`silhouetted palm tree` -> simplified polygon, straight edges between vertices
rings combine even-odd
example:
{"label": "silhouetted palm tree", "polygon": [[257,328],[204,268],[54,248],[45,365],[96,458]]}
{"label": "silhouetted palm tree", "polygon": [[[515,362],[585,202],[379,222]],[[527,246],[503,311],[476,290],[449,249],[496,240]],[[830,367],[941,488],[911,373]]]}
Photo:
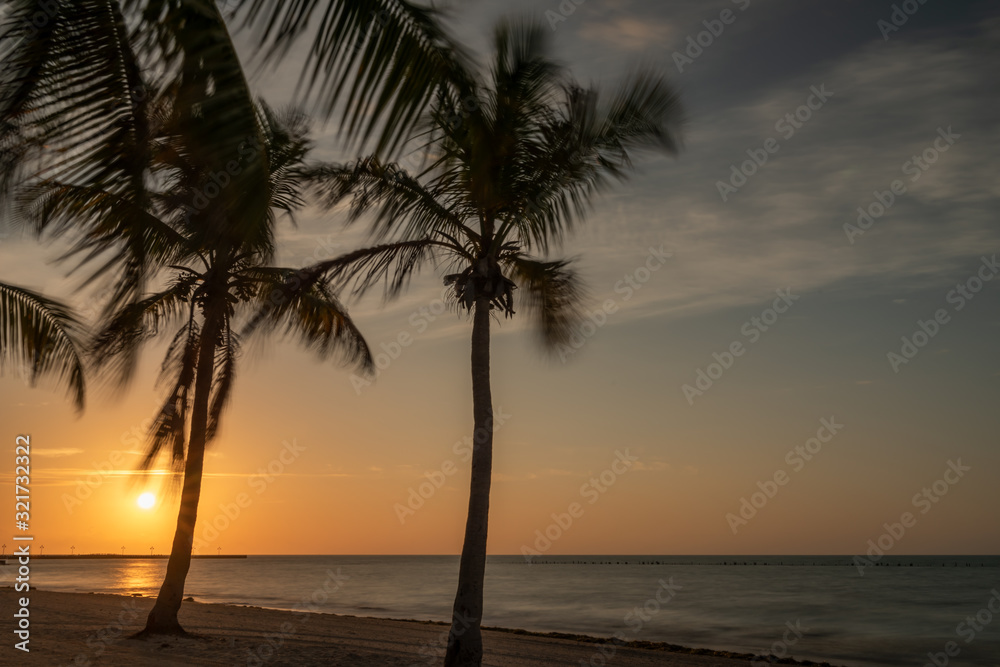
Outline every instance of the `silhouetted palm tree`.
{"label": "silhouetted palm tree", "polygon": [[115,364],[124,377],[132,368],[139,348],[146,339],[177,323],[163,366],[161,380],[171,388],[153,426],[151,444],[142,466],[150,467],[163,452],[184,472],[180,512],[165,579],[146,624],[146,632],[179,632],[177,615],[190,562],[206,446],[215,437],[234,382],[241,343],[238,322],[266,308],[270,325],[282,328],[322,354],[339,353],[348,361],[371,367],[371,359],[366,343],[340,303],[320,282],[288,299],[272,299],[273,294],[297,271],[269,266],[274,250],[270,237],[271,213],[291,210],[298,202],[293,179],[295,166],[304,153],[304,145],[263,107],[260,119],[265,141],[259,152],[269,160],[268,215],[257,219],[262,229],[249,229],[244,239],[233,235],[206,237],[202,229],[224,220],[228,229],[239,227],[239,221],[226,221],[230,197],[221,197],[193,215],[182,204],[196,196],[198,183],[205,184],[203,171],[187,173],[186,146],[178,145],[168,152],[177,156],[178,183],[165,197],[166,211],[174,214],[168,224],[180,233],[178,253],[187,261],[170,265],[167,287],[133,303],[126,304],[108,317],[94,347],[98,364]]}
{"label": "silhouetted palm tree", "polygon": [[[180,511],[164,582],[146,625],[146,632],[184,632],[176,619],[189,566],[206,446],[215,436],[234,381],[240,340],[236,326],[242,313],[257,313],[273,327],[282,326],[322,353],[337,352],[369,369],[370,351],[343,308],[321,282],[281,300],[274,295],[295,271],[272,267],[274,218],[301,205],[296,174],[307,148],[302,116],[281,118],[253,100],[223,22],[214,2],[132,3],[135,15],[127,19],[118,2],[17,3],[13,5],[0,30],[0,45],[8,52],[0,68],[0,196],[40,234],[65,235],[74,243],[70,254],[98,263],[87,282],[103,277],[112,285],[94,344],[94,360],[123,386],[132,375],[142,343],[177,324],[161,372],[169,391],[152,429],[146,467],[164,451],[184,474]],[[52,10],[36,30],[24,21],[33,10]]]}
{"label": "silhouetted palm tree", "polygon": [[53,376],[66,387],[77,409],[83,410],[86,386],[82,356],[83,344],[83,327],[72,311],[62,304],[27,289],[0,282],[0,370],[9,365],[26,370],[31,383],[44,376]]}
{"label": "silhouetted palm tree", "polygon": [[472,364],[474,439],[469,507],[445,665],[479,665],[482,657],[481,628],[493,436],[490,372],[491,314],[515,315],[515,289],[521,295],[520,302],[536,319],[544,346],[550,349],[569,340],[580,318],[581,287],[569,261],[538,258],[531,253],[545,253],[584,215],[593,196],[612,180],[626,177],[635,150],[650,148],[676,152],[680,111],[677,95],[660,76],[647,70],[633,73],[605,105],[600,103],[598,90],[577,86],[549,56],[545,29],[535,24],[502,22],[495,30],[493,60],[487,79],[474,69],[464,69],[437,93],[426,120],[426,142],[421,149],[429,157],[421,173],[412,173],[372,156],[348,165],[318,166],[310,174],[328,207],[351,197],[351,220],[373,212],[372,236],[375,246],[311,266],[302,285],[325,278],[359,293],[383,283],[388,297],[398,295],[414,272],[430,260],[451,268],[445,279],[460,306],[472,312]]}

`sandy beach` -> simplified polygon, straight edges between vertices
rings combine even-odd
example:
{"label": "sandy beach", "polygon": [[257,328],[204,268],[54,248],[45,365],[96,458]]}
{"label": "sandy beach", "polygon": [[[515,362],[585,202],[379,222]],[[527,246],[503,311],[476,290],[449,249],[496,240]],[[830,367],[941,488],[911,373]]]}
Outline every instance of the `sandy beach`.
{"label": "sandy beach", "polygon": [[[153,598],[33,590],[30,594],[30,654],[14,649],[15,635],[6,630],[7,643],[0,651],[0,665],[145,665],[298,665],[380,665],[405,667],[439,664],[448,627],[441,624],[286,611],[185,601],[179,619],[193,637],[144,640],[128,638],[141,629]],[[615,665],[630,666],[724,667],[750,664],[751,656],[649,643],[615,646],[596,638],[536,634],[505,630],[484,631],[485,665],[498,667],[603,664],[602,657]],[[0,590],[3,609],[16,609],[15,591],[9,587]]]}

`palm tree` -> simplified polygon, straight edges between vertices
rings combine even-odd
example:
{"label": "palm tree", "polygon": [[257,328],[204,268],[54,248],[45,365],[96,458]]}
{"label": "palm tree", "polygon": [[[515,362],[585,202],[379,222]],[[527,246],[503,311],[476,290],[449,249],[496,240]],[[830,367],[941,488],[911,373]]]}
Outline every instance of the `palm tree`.
{"label": "palm tree", "polygon": [[[178,632],[177,614],[190,561],[206,445],[215,437],[234,382],[241,341],[237,323],[265,310],[270,325],[282,327],[324,356],[339,352],[345,360],[370,369],[373,363],[363,337],[333,294],[319,282],[289,299],[272,299],[274,292],[296,275],[295,269],[270,267],[273,248],[267,231],[249,235],[244,242],[205,240],[199,231],[207,224],[204,215],[224,217],[227,203],[214,204],[193,217],[186,212],[175,222],[189,244],[186,253],[191,263],[171,265],[171,282],[165,289],[120,309],[99,333],[96,348],[98,362],[122,363],[130,369],[137,345],[172,320],[178,322],[164,365],[164,379],[171,388],[154,424],[151,445],[143,465],[148,468],[160,453],[167,452],[176,466],[183,466],[184,480],[177,528],[163,586],[147,621],[146,632]],[[266,153],[271,159],[272,178],[269,189],[271,210],[289,210],[296,202],[293,165],[303,156],[282,146],[275,119],[264,112],[261,117],[266,131]],[[171,193],[170,197],[182,201],[182,191]]]}
{"label": "palm tree", "polygon": [[[277,298],[279,288],[294,279],[294,270],[272,267],[274,219],[301,206],[297,172],[308,147],[302,115],[280,116],[253,99],[219,12],[211,2],[149,3],[130,20],[117,2],[46,3],[57,11],[32,35],[23,21],[35,3],[21,2],[0,29],[0,40],[10,51],[0,67],[0,149],[0,197],[40,234],[68,235],[82,263],[99,260],[86,282],[103,278],[114,285],[93,344],[94,362],[124,387],[132,375],[142,343],[175,325],[160,379],[170,388],[153,426],[144,467],[150,467],[164,452],[183,475],[180,508],[165,579],[146,624],[145,633],[183,633],[177,617],[190,560],[206,447],[216,435],[234,381],[240,346],[239,323],[244,314],[298,336],[323,355],[335,353],[368,369],[372,361],[365,342],[337,299],[320,281],[288,298]],[[149,70],[150,54],[159,55],[160,71]]]}
{"label": "palm tree", "polygon": [[299,286],[285,289],[289,296],[317,281],[330,280],[339,288],[352,287],[356,295],[382,283],[389,298],[402,292],[411,276],[430,260],[451,269],[444,277],[460,307],[472,312],[471,341],[474,441],[468,514],[445,666],[480,665],[482,657],[481,627],[493,442],[490,360],[491,317],[515,315],[515,289],[521,305],[535,318],[542,344],[550,350],[570,339],[581,316],[582,288],[569,260],[534,257],[535,251],[545,255],[585,213],[592,197],[615,179],[626,178],[634,152],[645,148],[677,152],[680,109],[678,97],[661,77],[650,71],[635,71],[605,105],[596,89],[579,87],[549,56],[546,29],[531,23],[501,22],[495,30],[493,59],[488,78],[469,68],[438,90],[426,120],[422,151],[431,158],[418,174],[371,156],[347,165],[319,165],[309,173],[328,208],[350,197],[350,220],[372,213],[373,246],[311,266]]}
{"label": "palm tree", "polygon": [[[268,324],[281,327],[324,356],[335,353],[368,369],[372,364],[367,344],[343,307],[321,282],[286,299],[273,299],[274,293],[297,273],[294,269],[270,267],[274,249],[271,233],[276,212],[291,212],[301,203],[295,182],[296,168],[306,151],[299,117],[283,122],[264,105],[256,107],[263,142],[258,152],[268,169],[266,208],[251,222],[230,219],[240,192],[226,188],[202,210],[188,205],[200,195],[212,172],[199,163],[197,146],[189,145],[187,135],[162,128],[157,170],[170,173],[168,189],[154,194],[155,205],[148,215],[158,215],[159,225],[174,232],[171,265],[162,269],[163,288],[124,304],[106,316],[94,340],[93,351],[96,367],[110,370],[122,386],[128,381],[144,342],[171,328],[173,333],[161,371],[161,382],[168,387],[167,396],[151,428],[150,445],[141,466],[148,470],[164,453],[183,476],[180,509],[165,577],[156,602],[147,619],[145,633],[183,633],[177,618],[190,561],[207,445],[216,437],[234,383],[241,346],[240,321],[266,309]],[[55,217],[73,214],[83,202],[99,200],[104,193],[89,191],[81,193],[61,182],[49,182],[28,193],[38,205],[28,205],[28,212],[37,213],[36,226],[43,229]],[[204,231],[215,228],[214,238]]]}
{"label": "palm tree", "polygon": [[42,376],[55,376],[59,383],[65,385],[78,411],[83,410],[86,387],[83,359],[82,325],[73,313],[65,305],[24,288],[0,282],[0,371],[7,364],[29,369],[29,379],[32,383]]}

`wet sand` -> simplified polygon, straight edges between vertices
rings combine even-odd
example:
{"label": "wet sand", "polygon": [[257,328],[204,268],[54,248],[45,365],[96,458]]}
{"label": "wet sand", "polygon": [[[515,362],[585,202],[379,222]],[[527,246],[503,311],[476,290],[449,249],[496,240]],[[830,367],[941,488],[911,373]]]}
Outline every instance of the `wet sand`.
{"label": "wet sand", "polygon": [[[130,638],[142,628],[153,598],[31,590],[30,594],[30,654],[16,649],[12,612],[4,613],[4,644],[0,649],[0,665],[98,665],[145,666],[236,665],[252,667],[267,665],[308,666],[317,665],[422,667],[441,664],[448,628],[444,624],[264,609],[256,607],[183,602],[179,620],[192,637]],[[493,667],[579,665],[698,667],[746,667],[752,663],[749,655],[645,642],[617,645],[606,639],[570,635],[529,633],[515,630],[484,630],[485,664]],[[17,610],[17,598],[25,595],[7,587],[0,590],[0,608]]]}

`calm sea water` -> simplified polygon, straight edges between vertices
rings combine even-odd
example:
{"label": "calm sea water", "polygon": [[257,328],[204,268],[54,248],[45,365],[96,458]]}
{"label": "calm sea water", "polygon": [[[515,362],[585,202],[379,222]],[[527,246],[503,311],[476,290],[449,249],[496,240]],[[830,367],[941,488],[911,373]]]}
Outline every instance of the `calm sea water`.
{"label": "calm sea water", "polygon": [[[488,559],[485,625],[609,636],[619,632],[632,639],[805,658],[855,666],[929,664],[928,653],[942,653],[948,642],[955,642],[960,650],[947,664],[1000,667],[1000,612],[1000,600],[1000,556],[884,557],[880,566],[866,568],[863,577],[848,557],[721,557],[607,556],[549,557],[528,565],[520,556],[499,556]],[[204,602],[245,604],[284,609],[299,608],[337,573],[342,584],[319,608],[325,612],[379,617],[448,620],[458,571],[457,556],[252,556],[245,559],[193,560],[185,594]],[[35,560],[32,564],[32,584],[47,590],[155,595],[163,576],[166,560],[119,559],[115,560]],[[12,567],[0,567],[0,585],[10,585]]]}

